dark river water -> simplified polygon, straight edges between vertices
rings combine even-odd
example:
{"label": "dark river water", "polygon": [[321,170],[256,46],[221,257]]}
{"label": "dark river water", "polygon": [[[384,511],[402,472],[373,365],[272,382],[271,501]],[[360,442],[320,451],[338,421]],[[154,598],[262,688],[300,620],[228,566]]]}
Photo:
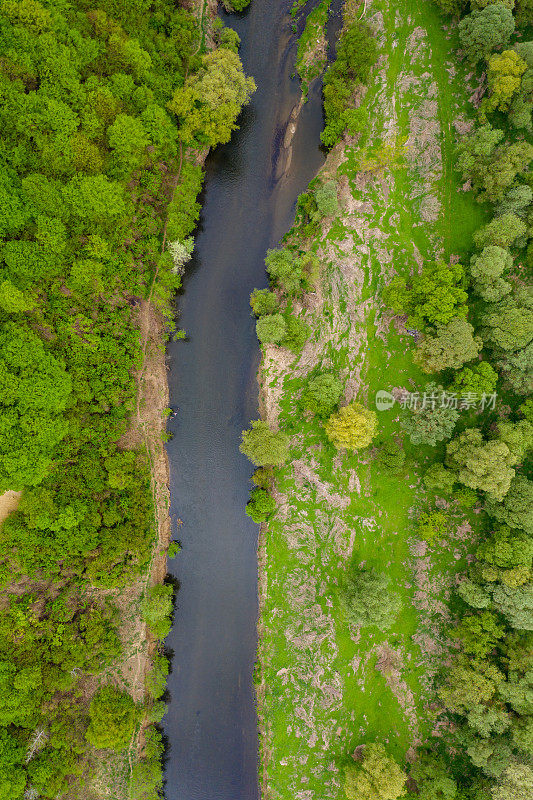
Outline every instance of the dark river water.
{"label": "dark river water", "polygon": [[179,583],[174,626],[165,644],[172,654],[172,670],[168,680],[169,708],[163,723],[167,741],[166,800],[256,800],[259,794],[257,773],[258,743],[253,674],[256,651],[257,593],[257,527],[244,513],[250,487],[251,465],[238,449],[241,431],[258,415],[256,373],[260,353],[248,303],[252,289],[265,286],[264,253],[291,227],[297,195],[304,190],[325,159],[318,142],[323,123],[320,85],[313,87],[298,120],[289,168],[283,142],[289,116],[301,97],[298,81],[292,77],[297,44],[288,13],[292,0],[254,0],[243,17],[223,17],[243,39],[240,52],[246,72],[254,77],[258,87],[229,144],[216,150],[208,159],[202,217],[197,235],[195,253],[184,280],[184,290],[177,300],[180,327],[186,329],[188,340],[169,344],[168,352],[171,405],[180,410],[168,425],[173,438],[167,445],[170,464],[171,515],[184,521],[177,535],[184,548],[168,568]]}

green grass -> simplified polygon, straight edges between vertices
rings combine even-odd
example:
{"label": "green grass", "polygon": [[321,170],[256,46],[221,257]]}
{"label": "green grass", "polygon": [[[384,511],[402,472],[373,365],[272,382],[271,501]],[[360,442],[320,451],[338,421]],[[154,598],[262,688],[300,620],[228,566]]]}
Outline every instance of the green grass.
{"label": "green grass", "polygon": [[[385,280],[416,268],[417,260],[468,252],[472,233],[483,220],[483,213],[470,194],[459,191],[461,182],[452,169],[455,134],[453,121],[468,114],[468,97],[472,90],[453,55],[455,39],[447,39],[436,11],[428,4],[405,0],[400,4],[379,3],[384,22],[381,53],[388,59],[376,71],[366,97],[372,128],[363,147],[409,139],[406,155],[361,188],[356,179],[362,153],[360,146],[347,147],[336,176],[348,182],[355,212],[338,220],[312,245],[322,258],[322,304],[318,312],[305,314],[313,329],[311,364],[309,347],[285,369],[265,357],[262,372],[266,392],[282,385],[279,422],[294,433],[290,464],[275,473],[281,506],[264,534],[262,546],[267,588],[262,599],[260,658],[260,717],[266,728],[262,738],[262,762],[269,780],[265,800],[338,800],[342,797],[342,766],[356,745],[379,738],[401,762],[415,741],[427,739],[435,725],[431,679],[438,668],[446,647],[447,603],[456,572],[463,571],[475,537],[478,515],[451,504],[449,540],[432,543],[424,559],[410,553],[416,542],[415,516],[435,502],[422,488],[421,475],[443,448],[416,448],[404,441],[408,459],[403,475],[386,475],[367,451],[360,454],[337,453],[326,441],[320,422],[304,417],[298,407],[298,397],[310,369],[318,365],[359,381],[357,399],[373,408],[376,390],[402,386],[419,391],[429,379],[411,364],[412,339],[384,326],[379,297]],[[347,627],[338,603],[338,584],[352,560],[386,571],[403,600],[403,609],[394,627],[385,634],[369,628],[357,635]],[[392,690],[376,666],[378,648],[386,643],[399,654],[398,683]],[[398,406],[378,413],[381,438],[399,435]],[[415,569],[425,576],[425,597],[417,596]],[[424,638],[438,648],[434,654],[420,648]],[[474,530],[466,539],[460,526],[468,521]],[[413,139],[411,125],[421,132]],[[430,213],[435,199],[441,207]],[[457,75],[446,72],[453,65]]]}

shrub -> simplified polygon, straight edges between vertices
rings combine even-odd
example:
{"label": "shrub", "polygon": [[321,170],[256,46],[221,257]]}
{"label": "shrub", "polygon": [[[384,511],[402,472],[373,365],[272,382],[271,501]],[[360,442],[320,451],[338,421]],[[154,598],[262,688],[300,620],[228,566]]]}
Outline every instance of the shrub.
{"label": "shrub", "polygon": [[161,761],[164,750],[160,732],[152,726],[145,731],[143,755],[133,766],[130,779],[129,794],[130,800],[158,800],[161,796],[163,785],[163,777]]}
{"label": "shrub", "polygon": [[303,320],[290,313],[286,313],[284,319],[286,328],[284,337],[281,344],[288,349],[297,354],[301,352],[310,334],[310,326]]}
{"label": "shrub", "polygon": [[377,431],[377,418],[376,413],[355,402],[341,408],[330,416],[325,426],[326,434],[335,447],[357,450],[367,447],[371,442]]}
{"label": "shrub", "polygon": [[429,490],[438,493],[442,493],[446,495],[451,494],[454,485],[457,479],[454,472],[445,468],[443,464],[438,463],[431,466],[424,475],[424,483]]}
{"label": "shrub", "polygon": [[308,253],[298,255],[287,248],[268,250],[265,260],[266,267],[272,282],[289,295],[297,297],[312,286],[316,278],[318,263],[315,255]]}
{"label": "shrub", "polygon": [[315,193],[315,197],[317,206],[317,210],[320,217],[335,216],[339,211],[339,206],[337,196],[337,185],[333,180],[329,180],[317,189]]}
{"label": "shrub", "polygon": [[405,463],[406,456],[404,448],[394,439],[390,439],[378,444],[380,445],[376,457],[376,463],[386,471],[394,475],[401,473]]}
{"label": "shrub", "polygon": [[358,20],[349,27],[339,41],[337,48],[337,59],[328,69],[325,75],[323,83],[324,109],[326,122],[324,130],[321,135],[322,142],[328,147],[332,147],[341,137],[348,121],[352,121],[351,110],[349,104],[353,89],[353,85],[358,82],[365,83],[368,79],[371,68],[377,59],[378,51],[374,35],[371,29],[363,21]]}
{"label": "shrub", "polygon": [[417,533],[423,539],[431,543],[436,539],[442,537],[446,534],[448,521],[446,515],[440,511],[434,511],[432,512],[425,512],[421,514],[418,520]]}
{"label": "shrub", "polygon": [[201,189],[203,181],[203,173],[201,167],[185,161],[182,166],[180,180],[174,192],[172,199],[167,207],[167,239],[172,242],[177,241],[183,242],[193,231],[199,218],[201,206],[196,199]]}
{"label": "shrub", "polygon": [[142,614],[143,618],[151,632],[156,638],[163,639],[170,633],[174,591],[172,585],[158,584],[148,589],[147,593],[142,606]]}

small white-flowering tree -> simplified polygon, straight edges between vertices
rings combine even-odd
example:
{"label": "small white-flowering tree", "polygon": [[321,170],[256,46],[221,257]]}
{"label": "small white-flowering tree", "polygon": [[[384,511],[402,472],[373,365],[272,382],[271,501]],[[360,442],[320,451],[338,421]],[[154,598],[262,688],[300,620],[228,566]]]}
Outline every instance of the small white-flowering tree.
{"label": "small white-flowering tree", "polygon": [[181,241],[178,240],[168,243],[167,248],[171,255],[174,263],[173,270],[174,274],[181,274],[182,273],[186,263],[190,260],[194,247],[194,241],[193,237],[188,237]]}

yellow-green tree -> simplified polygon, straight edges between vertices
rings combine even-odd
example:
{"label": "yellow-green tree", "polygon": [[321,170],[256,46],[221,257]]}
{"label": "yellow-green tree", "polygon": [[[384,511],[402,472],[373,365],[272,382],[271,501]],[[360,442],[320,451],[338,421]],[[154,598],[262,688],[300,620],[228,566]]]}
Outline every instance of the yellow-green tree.
{"label": "yellow-green tree", "polygon": [[363,760],[359,763],[350,765],[345,769],[345,793],[348,800],[394,800],[405,795],[405,788],[406,776],[393,758],[388,755],[383,745],[379,743],[365,745]]}
{"label": "yellow-green tree", "polygon": [[377,418],[376,413],[355,402],[341,408],[330,416],[325,426],[326,434],[335,447],[356,450],[367,447],[377,433]]}
{"label": "yellow-green tree", "polygon": [[485,121],[486,113],[497,110],[507,112],[515,94],[520,90],[521,78],[527,67],[526,63],[515,50],[507,49],[500,54],[494,53],[489,57],[487,74],[489,87],[489,96],[484,99],[480,111],[480,118]]}
{"label": "yellow-green tree", "polygon": [[179,136],[185,144],[195,146],[212,146],[229,141],[231,134],[236,127],[236,119],[242,108],[249,100],[255,88],[254,79],[245,76],[239,56],[226,48],[210,52],[203,56],[203,65],[199,72],[189,77],[183,86],[176,91],[167,107],[178,116],[180,123]]}

